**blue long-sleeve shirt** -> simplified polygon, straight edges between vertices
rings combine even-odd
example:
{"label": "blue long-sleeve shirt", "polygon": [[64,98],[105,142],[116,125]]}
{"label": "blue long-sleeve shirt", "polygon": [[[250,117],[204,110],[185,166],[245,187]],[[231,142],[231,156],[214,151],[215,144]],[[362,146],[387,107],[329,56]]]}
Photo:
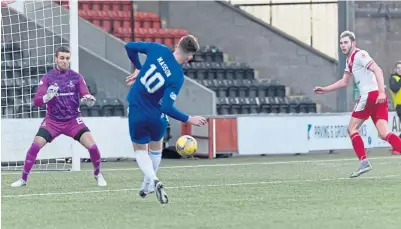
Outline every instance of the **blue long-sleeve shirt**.
{"label": "blue long-sleeve shirt", "polygon": [[[168,47],[158,43],[148,42],[128,42],[125,46],[129,58],[136,68],[140,70],[135,83],[131,88],[127,96],[128,101],[130,106],[141,108],[141,115],[152,117],[160,117],[161,113],[163,113],[173,118],[182,122],[188,122],[189,116],[174,107],[174,103],[184,83],[184,73],[182,67],[176,60],[173,54]],[[140,64],[138,53],[146,54],[147,58],[143,65]]]}

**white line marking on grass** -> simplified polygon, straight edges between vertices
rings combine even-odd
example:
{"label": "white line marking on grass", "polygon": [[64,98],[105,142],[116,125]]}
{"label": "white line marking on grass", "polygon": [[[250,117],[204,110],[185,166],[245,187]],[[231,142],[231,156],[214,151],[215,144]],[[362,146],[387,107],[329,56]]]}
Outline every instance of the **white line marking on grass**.
{"label": "white line marking on grass", "polygon": [[[184,189],[201,188],[214,187],[237,186],[264,185],[269,184],[273,184],[296,183],[314,183],[330,181],[352,180],[356,180],[364,179],[362,180],[371,179],[385,179],[397,177],[401,175],[393,174],[394,175],[376,176],[367,176],[356,178],[328,178],[316,179],[294,180],[283,180],[260,182],[233,183],[221,184],[214,184],[194,185],[166,187],[167,190],[172,189]],[[91,190],[83,191],[61,192],[37,193],[28,194],[12,195],[7,195],[1,197],[3,198],[17,198],[28,197],[51,196],[69,195],[80,194],[99,193],[114,192],[135,191],[139,191],[138,187],[131,189],[127,189]]]}
{"label": "white line marking on grass", "polygon": [[[174,169],[193,168],[216,167],[228,167],[239,166],[262,165],[269,165],[292,164],[296,164],[319,163],[329,163],[334,162],[355,161],[356,164],[359,161],[355,158],[342,158],[338,159],[308,160],[302,160],[280,161],[261,162],[227,163],[206,164],[200,165],[188,165],[166,166],[158,168],[160,169]],[[102,171],[130,171],[139,170],[136,164],[136,162],[132,162],[132,165],[136,167],[132,168],[108,168],[102,169]],[[401,160],[401,157],[396,157],[389,156],[385,157],[370,157],[369,160]],[[20,172],[8,172],[2,171],[1,175],[17,175],[22,173]],[[30,173],[50,173],[50,171],[33,171]],[[84,169],[77,172],[92,172],[92,169]],[[69,170],[65,172],[70,172]]]}

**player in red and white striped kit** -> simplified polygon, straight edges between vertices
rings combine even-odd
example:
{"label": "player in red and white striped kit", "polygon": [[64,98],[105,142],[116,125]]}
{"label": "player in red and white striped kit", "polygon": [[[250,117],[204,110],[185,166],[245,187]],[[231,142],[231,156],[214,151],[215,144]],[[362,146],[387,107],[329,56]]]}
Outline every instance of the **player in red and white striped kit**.
{"label": "player in red and white striped kit", "polygon": [[351,174],[351,178],[357,177],[364,173],[370,171],[372,167],[367,158],[363,141],[358,131],[364,121],[370,117],[375,125],[379,134],[380,138],[388,142],[392,146],[394,151],[401,152],[401,139],[395,134],[390,132],[388,128],[388,102],[384,87],[383,71],[369,55],[367,51],[356,48],[356,42],[354,33],[349,31],[344,31],[340,36],[340,47],[343,53],[346,57],[346,65],[344,74],[342,79],[332,84],[325,87],[315,87],[313,91],[317,94],[323,94],[329,92],[348,86],[353,76],[360,92],[360,97],[354,108],[348,130],[352,143],[354,149],[360,161],[360,168],[355,172]]}

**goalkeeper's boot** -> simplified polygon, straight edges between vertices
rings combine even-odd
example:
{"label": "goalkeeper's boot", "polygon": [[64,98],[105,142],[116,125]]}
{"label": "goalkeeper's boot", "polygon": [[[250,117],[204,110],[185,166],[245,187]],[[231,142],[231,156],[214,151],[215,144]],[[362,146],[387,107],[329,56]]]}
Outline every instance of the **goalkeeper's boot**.
{"label": "goalkeeper's boot", "polygon": [[369,172],[371,169],[372,171],[372,166],[368,160],[366,159],[365,159],[360,162],[360,167],[357,171],[352,173],[350,176],[350,178],[353,178],[358,177],[363,174]]}
{"label": "goalkeeper's boot", "polygon": [[165,192],[163,183],[158,180],[155,180],[154,183],[156,196],[161,204],[167,204],[168,202],[168,197],[166,192]]}
{"label": "goalkeeper's boot", "polygon": [[103,186],[107,186],[107,183],[104,178],[102,174],[100,172],[99,174],[95,176],[95,178],[97,181],[97,185],[103,187]]}
{"label": "goalkeeper's boot", "polygon": [[26,184],[27,182],[22,179],[20,179],[18,180],[10,185],[10,186],[14,188],[17,187],[21,187],[26,186]]}

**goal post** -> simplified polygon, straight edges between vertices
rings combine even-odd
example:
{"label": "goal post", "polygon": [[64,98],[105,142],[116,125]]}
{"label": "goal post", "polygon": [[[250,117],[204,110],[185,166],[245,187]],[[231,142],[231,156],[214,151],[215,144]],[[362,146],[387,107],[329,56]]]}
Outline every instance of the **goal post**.
{"label": "goal post", "polygon": [[[79,51],[78,22],[78,1],[76,0],[68,0],[69,2],[69,27],[70,31],[69,36],[69,42],[72,62],[71,63],[71,69],[77,72],[79,72]],[[71,170],[74,171],[79,171],[80,169],[80,163],[81,159],[77,153],[75,152],[77,151],[72,151],[72,166]]]}
{"label": "goal post", "polygon": [[[78,2],[74,0],[31,0],[19,1],[2,1],[1,14],[1,131],[1,154],[2,170],[22,170],[26,152],[29,148],[45,114],[45,107],[38,108],[33,105],[33,97],[41,77],[54,67],[54,54],[56,49],[61,46],[68,46],[71,51],[71,68],[79,73]],[[58,148],[66,142],[74,140],[61,137],[44,147],[39,153],[33,170],[79,171],[81,159],[72,149]],[[69,1],[69,9],[61,6]]]}

